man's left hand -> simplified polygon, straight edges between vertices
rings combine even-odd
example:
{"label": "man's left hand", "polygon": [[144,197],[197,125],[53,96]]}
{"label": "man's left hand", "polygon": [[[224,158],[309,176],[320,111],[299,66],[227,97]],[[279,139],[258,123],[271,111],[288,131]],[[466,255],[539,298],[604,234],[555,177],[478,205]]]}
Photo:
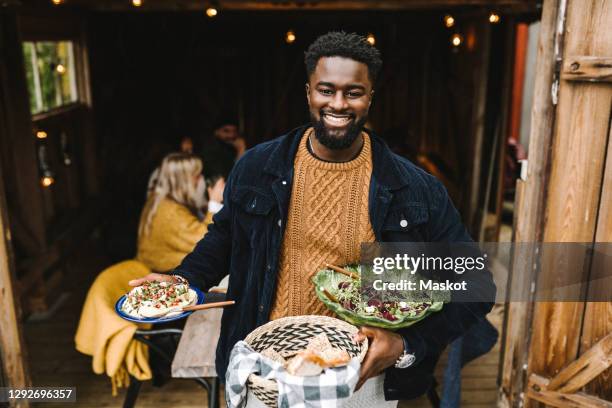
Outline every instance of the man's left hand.
{"label": "man's left hand", "polygon": [[367,353],[361,365],[360,376],[359,380],[354,391],[358,391],[367,379],[378,375],[387,368],[395,364],[397,360],[404,351],[404,343],[402,338],[399,334],[383,329],[366,326],[362,326],[355,337],[356,341],[361,342],[367,337],[370,341]]}

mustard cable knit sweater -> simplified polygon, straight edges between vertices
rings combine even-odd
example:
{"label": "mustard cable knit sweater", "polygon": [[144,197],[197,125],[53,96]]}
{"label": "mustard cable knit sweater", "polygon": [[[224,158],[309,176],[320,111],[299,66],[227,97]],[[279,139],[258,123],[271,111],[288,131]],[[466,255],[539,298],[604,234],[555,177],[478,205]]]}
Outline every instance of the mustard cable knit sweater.
{"label": "mustard cable knit sweater", "polygon": [[360,246],[362,242],[372,242],[376,239],[368,215],[368,195],[372,169],[371,146],[369,136],[363,132],[364,145],[359,155],[349,162],[339,163],[325,162],[317,159],[308,151],[307,141],[312,129],[308,130],[302,138],[294,162],[294,178],[288,219],[281,251],[280,265],[275,298],[270,317],[271,321],[282,317],[311,314],[332,315],[315,294],[313,285],[310,279],[327,262],[339,265],[360,262]]}

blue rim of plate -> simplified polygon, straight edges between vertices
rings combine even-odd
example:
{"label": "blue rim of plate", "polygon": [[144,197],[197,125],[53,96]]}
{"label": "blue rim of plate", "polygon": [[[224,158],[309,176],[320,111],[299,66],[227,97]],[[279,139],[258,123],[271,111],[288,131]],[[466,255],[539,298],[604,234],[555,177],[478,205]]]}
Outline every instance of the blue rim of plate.
{"label": "blue rim of plate", "polygon": [[[146,324],[164,323],[182,319],[190,315],[193,311],[182,312],[179,314],[170,317],[152,318],[143,318],[139,319],[131,316],[122,311],[121,308],[123,304],[127,298],[127,295],[123,295],[122,297],[118,299],[115,305],[115,310],[118,315],[122,318],[129,321],[137,323],[148,323]],[[195,291],[197,295],[197,304],[203,304],[205,298],[204,293],[199,289],[195,287],[191,286],[189,288]]]}

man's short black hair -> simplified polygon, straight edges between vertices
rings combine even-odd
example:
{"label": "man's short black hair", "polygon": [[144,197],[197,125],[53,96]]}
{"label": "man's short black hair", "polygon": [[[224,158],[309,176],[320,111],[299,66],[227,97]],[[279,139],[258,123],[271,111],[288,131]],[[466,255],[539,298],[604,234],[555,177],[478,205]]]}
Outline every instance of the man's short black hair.
{"label": "man's short black hair", "polygon": [[237,118],[233,113],[228,111],[224,111],[218,115],[215,119],[213,123],[213,130],[216,130],[224,126],[229,125],[234,125],[239,128],[239,122]]}
{"label": "man's short black hair", "polygon": [[382,65],[380,53],[374,46],[367,42],[366,38],[355,33],[346,33],[341,31],[339,32],[330,32],[319,37],[311,44],[305,54],[305,64],[308,77],[312,75],[320,58],[336,56],[340,57],[349,58],[367,65],[370,79],[374,85]]}

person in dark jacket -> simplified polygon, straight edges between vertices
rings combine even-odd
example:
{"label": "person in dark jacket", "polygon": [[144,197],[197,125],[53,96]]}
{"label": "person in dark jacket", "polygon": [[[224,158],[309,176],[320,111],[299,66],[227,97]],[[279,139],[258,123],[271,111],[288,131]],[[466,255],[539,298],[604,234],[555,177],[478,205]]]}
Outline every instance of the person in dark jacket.
{"label": "person in dark jacket", "polygon": [[[316,299],[309,278],[327,262],[344,265],[359,262],[361,242],[471,242],[470,238],[445,189],[439,181],[407,160],[394,154],[379,137],[363,128],[374,93],[374,85],[382,63],[378,51],[359,35],[334,32],[318,37],[305,54],[307,75],[306,94],[310,110],[311,123],[251,149],[237,162],[226,183],[223,208],[215,217],[206,235],[173,273],[196,287],[207,290],[229,273],[228,298],[236,301],[235,305],[224,310],[216,361],[219,377],[224,379],[232,346],[257,327],[273,319],[285,316],[327,312]],[[447,344],[463,335],[471,326],[484,320],[491,308],[496,288],[489,272],[481,275],[465,273],[460,277],[482,302],[452,302],[419,323],[395,332],[368,327],[361,327],[359,335],[369,337],[369,349],[361,367],[358,389],[367,380],[384,372],[384,393],[387,400],[412,399],[431,389],[435,364]],[[172,278],[153,274],[145,278],[149,280]]]}
{"label": "person in dark jacket", "polygon": [[214,123],[212,136],[204,139],[202,146],[201,153],[209,176],[227,178],[236,161],[243,155],[246,149],[246,143],[244,138],[239,134],[238,127],[238,122],[232,114],[224,113],[217,118]]}

